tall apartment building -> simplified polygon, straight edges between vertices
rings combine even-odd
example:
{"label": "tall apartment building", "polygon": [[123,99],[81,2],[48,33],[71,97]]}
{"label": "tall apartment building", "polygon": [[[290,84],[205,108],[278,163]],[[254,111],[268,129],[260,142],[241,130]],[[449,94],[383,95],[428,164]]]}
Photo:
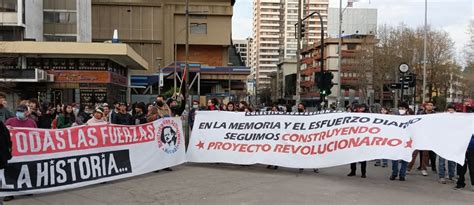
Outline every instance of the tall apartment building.
{"label": "tall apartment building", "polygon": [[[253,9],[253,32],[252,55],[250,66],[252,69],[252,76],[256,79],[258,89],[266,88],[270,87],[271,79],[270,73],[277,71],[277,64],[284,59],[296,58],[297,42],[295,35],[295,25],[298,20],[298,0],[254,0]],[[302,43],[303,47],[311,45],[319,41],[321,34],[320,19],[316,15],[305,21],[306,31]],[[303,0],[302,9],[302,18],[315,11],[319,12],[323,18],[324,29],[327,29],[328,0]]]}
{"label": "tall apartment building", "polygon": [[91,42],[91,0],[30,0],[26,1],[22,0],[2,0],[0,3],[0,20],[1,24],[0,33],[0,40],[7,40],[9,41],[16,40],[51,41]]}
{"label": "tall apartment building", "polygon": [[[365,8],[346,8],[343,14],[342,28],[342,32],[343,36],[358,34],[359,35],[375,35],[377,28],[377,9]],[[329,8],[328,15],[328,36],[334,38],[338,38],[339,32],[339,17],[340,13],[339,8]]]}
{"label": "tall apartment building", "polygon": [[244,62],[245,66],[249,66],[250,57],[251,49],[250,44],[251,40],[252,39],[248,38],[244,40],[238,39],[237,41],[236,39],[232,40],[232,42],[237,51],[237,52],[240,56],[242,62]]}

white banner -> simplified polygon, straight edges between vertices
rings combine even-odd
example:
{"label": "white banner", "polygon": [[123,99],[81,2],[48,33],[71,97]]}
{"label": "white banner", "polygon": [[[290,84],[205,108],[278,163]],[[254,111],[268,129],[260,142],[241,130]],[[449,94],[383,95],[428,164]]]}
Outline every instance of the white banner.
{"label": "white banner", "polygon": [[412,153],[414,149],[432,150],[447,159],[463,164],[466,150],[473,131],[472,116],[468,114],[447,113],[417,116],[403,116],[357,113],[341,113],[319,114],[307,113],[303,115],[280,113],[247,113],[213,112],[197,112],[188,149],[187,156],[188,161],[193,162],[213,163],[218,162],[240,164],[253,164],[257,163],[296,168],[320,168],[336,166],[354,162],[378,159],[386,159],[411,161]]}
{"label": "white banner", "polygon": [[177,118],[164,118],[148,124],[133,126],[109,125],[84,126],[53,130],[17,128],[10,130],[13,143],[13,156],[6,168],[0,171],[0,197],[14,195],[34,194],[69,189],[130,177],[181,164],[185,162],[185,143],[181,120]]}

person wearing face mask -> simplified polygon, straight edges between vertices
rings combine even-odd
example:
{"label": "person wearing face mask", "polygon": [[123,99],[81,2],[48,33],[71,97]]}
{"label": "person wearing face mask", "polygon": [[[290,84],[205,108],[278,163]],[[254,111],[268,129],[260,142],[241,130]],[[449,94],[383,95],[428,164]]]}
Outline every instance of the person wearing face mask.
{"label": "person wearing face mask", "polygon": [[218,110],[219,110],[218,103],[219,103],[217,99],[218,98],[215,98],[208,100],[208,104],[207,102],[208,107],[207,109],[211,111]]}
{"label": "person wearing face mask", "polygon": [[[10,118],[5,122],[6,127],[10,129],[10,128],[14,127],[25,128],[37,128],[37,125],[35,121],[29,118],[28,117],[28,108],[25,104],[20,104],[16,109],[16,117]],[[12,196],[8,196],[3,198],[4,201],[9,201],[14,199],[14,197]]]}
{"label": "person wearing face mask", "polygon": [[191,130],[193,129],[194,122],[196,113],[199,109],[199,102],[195,100],[194,100],[192,105],[192,109],[190,111],[188,119]]}
{"label": "person wearing face mask", "polygon": [[19,105],[16,110],[16,117],[8,119],[5,124],[7,126],[14,127],[33,128],[37,128],[37,124],[33,120],[28,118],[28,107],[25,105]]}
{"label": "person wearing face mask", "polygon": [[119,113],[115,116],[114,121],[112,121],[113,124],[124,125],[134,125],[133,118],[127,111],[127,104],[123,102],[119,104]]}
{"label": "person wearing face mask", "polygon": [[182,99],[180,104],[179,105],[177,100],[172,98],[173,99],[169,100],[169,105],[171,112],[172,116],[175,117],[180,117],[184,111],[185,107],[185,103]]}
{"label": "person wearing face mask", "polygon": [[[393,181],[394,180],[398,177],[399,177],[399,181],[405,181],[405,179],[407,171],[407,166],[409,166],[407,162],[402,160],[392,160],[392,173],[389,179]],[[406,102],[402,102],[399,106],[399,114],[402,115],[409,115],[409,107],[407,103]],[[416,156],[415,154],[412,160],[412,161],[416,160]],[[399,166],[400,164],[400,168],[399,170]],[[413,165],[412,163],[411,168]]]}
{"label": "person wearing face mask", "polygon": [[299,113],[307,111],[306,110],[305,105],[303,103],[299,103],[297,107],[297,109]]}
{"label": "person wearing face mask", "polygon": [[76,116],[76,123],[77,125],[81,125],[85,123],[90,119],[92,118],[92,115],[94,111],[95,110],[91,109],[91,106],[87,105],[85,105],[79,112]]}

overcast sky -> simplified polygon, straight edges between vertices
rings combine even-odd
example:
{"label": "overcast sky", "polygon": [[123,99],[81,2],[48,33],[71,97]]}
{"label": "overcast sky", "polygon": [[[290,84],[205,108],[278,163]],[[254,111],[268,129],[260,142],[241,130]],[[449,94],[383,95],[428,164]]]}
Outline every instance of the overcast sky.
{"label": "overcast sky", "polygon": [[[474,0],[428,0],[428,23],[438,29],[443,29],[449,32],[450,36],[456,43],[455,47],[459,54],[468,39],[467,30],[468,24],[470,19],[474,18]],[[355,8],[378,8],[378,24],[398,25],[402,22],[411,27],[423,26],[424,22],[424,0],[362,0],[353,4]],[[234,39],[244,39],[252,35],[252,4],[253,0],[237,0],[234,7],[233,26],[232,30]],[[339,6],[339,0],[329,0],[331,9]],[[347,5],[347,0],[343,0],[343,6]]]}

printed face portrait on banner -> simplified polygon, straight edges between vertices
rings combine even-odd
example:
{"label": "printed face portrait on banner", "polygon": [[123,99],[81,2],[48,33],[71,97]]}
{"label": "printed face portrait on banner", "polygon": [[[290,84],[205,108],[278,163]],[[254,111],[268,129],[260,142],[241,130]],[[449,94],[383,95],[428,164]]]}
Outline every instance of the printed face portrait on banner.
{"label": "printed face portrait on banner", "polygon": [[177,142],[177,138],[176,133],[171,126],[168,126],[164,127],[162,132],[161,135],[161,141],[165,144],[171,146],[175,146]]}

